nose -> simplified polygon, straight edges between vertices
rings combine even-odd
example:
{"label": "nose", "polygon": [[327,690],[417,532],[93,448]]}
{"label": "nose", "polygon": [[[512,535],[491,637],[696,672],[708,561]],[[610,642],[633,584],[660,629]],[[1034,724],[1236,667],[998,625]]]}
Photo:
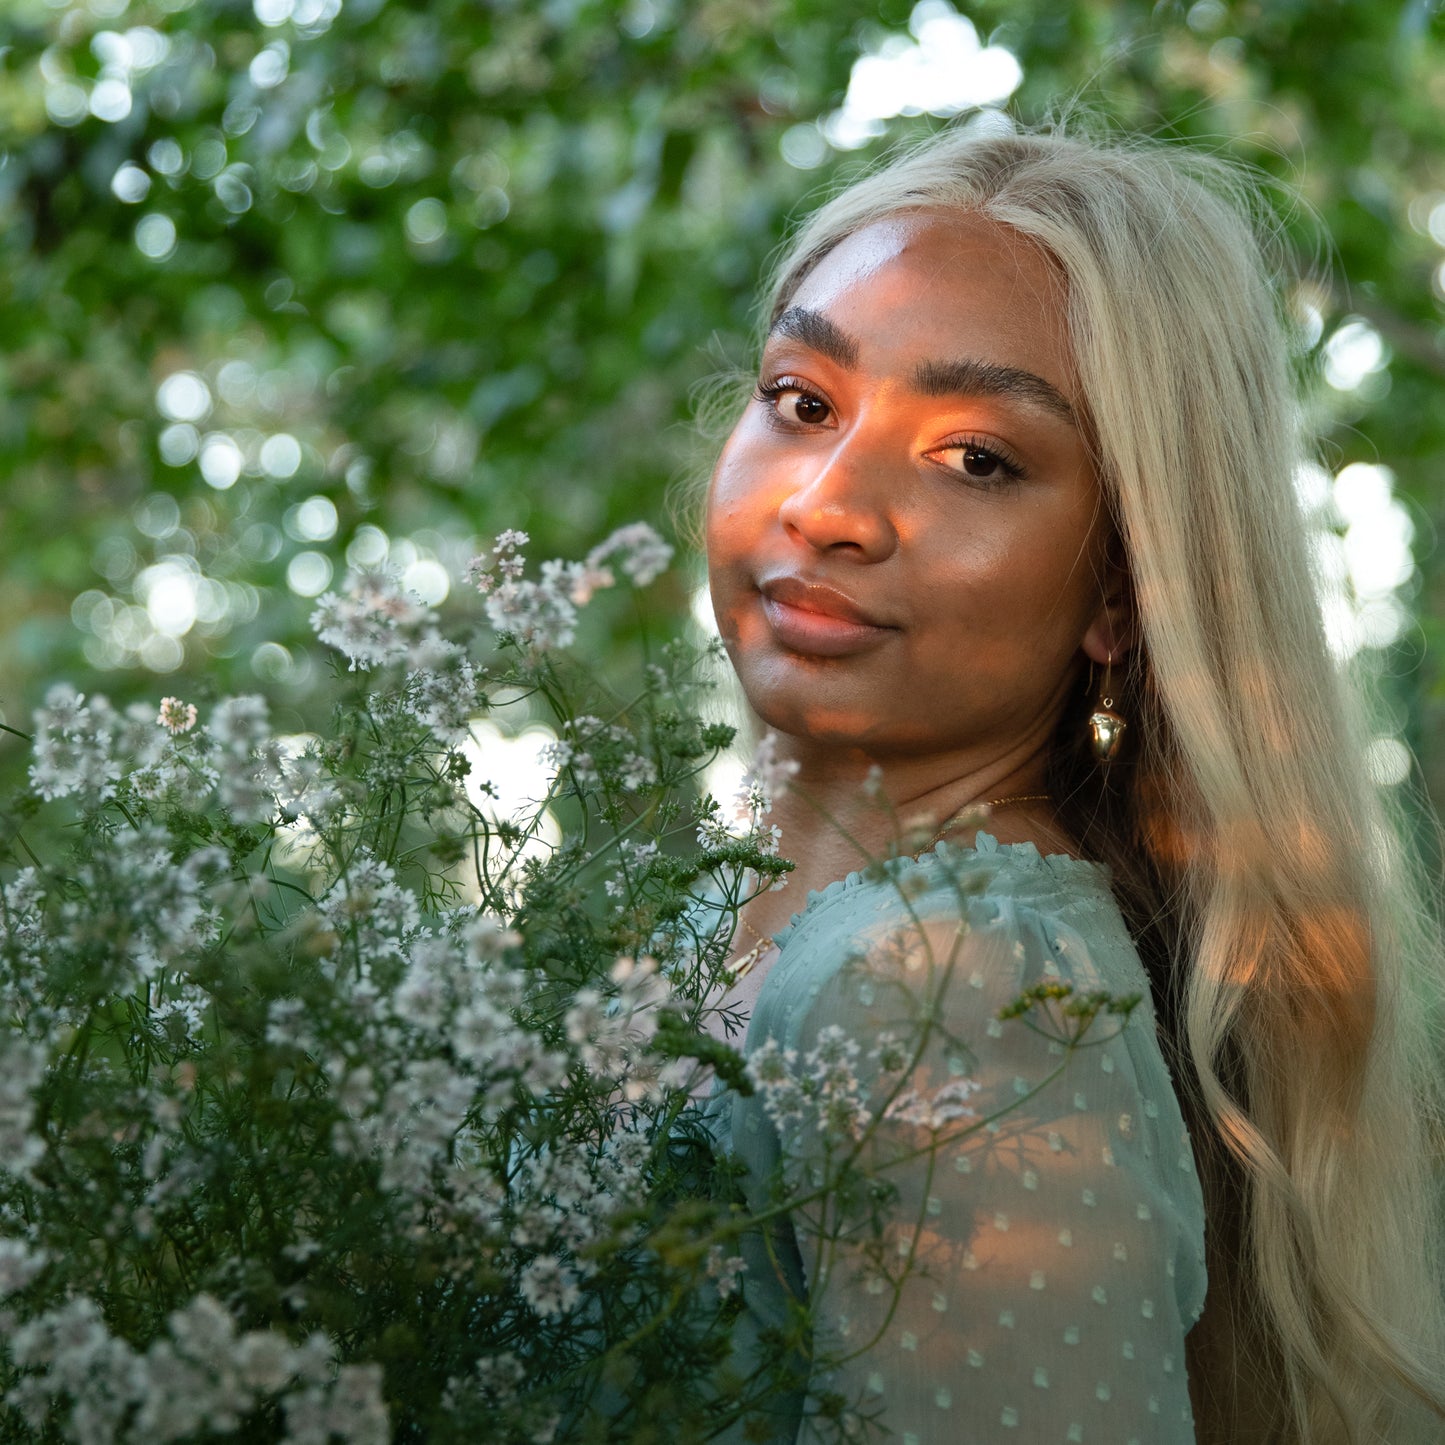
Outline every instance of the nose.
{"label": "nose", "polygon": [[898,537],[888,507],[890,490],[886,460],[875,454],[856,430],[839,436],[831,448],[800,461],[795,486],[779,506],[778,517],[786,532],[819,551],[851,551],[864,561],[883,561],[897,547]]}

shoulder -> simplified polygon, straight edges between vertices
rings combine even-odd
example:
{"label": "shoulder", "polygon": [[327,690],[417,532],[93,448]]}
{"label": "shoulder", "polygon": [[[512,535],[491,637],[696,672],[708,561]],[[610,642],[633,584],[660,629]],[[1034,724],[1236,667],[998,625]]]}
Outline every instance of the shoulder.
{"label": "shoulder", "polygon": [[[1113,1188],[1141,1221],[1153,1218],[1175,1241],[1166,1249],[1187,1319],[1196,1317],[1203,1297],[1203,1206],[1190,1143],[1156,1029],[1143,968],[1101,868],[1016,847],[953,852],[883,876],[857,875],[814,898],[781,940],[784,947],[755,1012],[749,1050],[770,1037],[804,1063],[829,1037],[856,1041],[861,1076],[871,1093],[883,1085],[869,1063],[884,1036],[929,1038],[910,1084],[922,1096],[967,1075],[978,1119],[1007,1118],[1007,1139],[1030,1146],[1090,1209]],[[1126,1019],[1103,1013],[1073,1045],[1077,1021],[1056,1003],[1042,1006],[1027,1019],[1000,1017],[1021,994],[1041,984],[1067,985],[1076,996],[1100,992],[1139,999]],[[993,1123],[979,1147],[999,1143]],[[1023,1172],[1030,1178],[1042,1175],[1035,1162]]]}
{"label": "shoulder", "polygon": [[1061,855],[1044,857],[1029,845],[1001,845],[981,834],[974,849],[942,846],[918,860],[903,858],[852,874],[807,897],[805,906],[776,937],[782,950],[759,1001],[759,1013],[770,1017],[779,1004],[784,1014],[832,989],[865,986],[868,978],[894,974],[920,982],[947,961],[973,989],[1005,1001],[1032,985],[1054,979],[1082,990],[1147,991],[1142,967],[1111,892],[1105,868]]}

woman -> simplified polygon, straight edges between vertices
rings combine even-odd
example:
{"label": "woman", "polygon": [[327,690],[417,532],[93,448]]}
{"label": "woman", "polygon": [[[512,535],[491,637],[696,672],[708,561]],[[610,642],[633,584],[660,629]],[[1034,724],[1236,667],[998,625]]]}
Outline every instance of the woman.
{"label": "woman", "polygon": [[[746,905],[727,1004],[750,1016],[749,1055],[772,1039],[803,1057],[833,1024],[861,1038],[893,1020],[844,962],[897,930],[900,880],[927,941],[955,958],[939,1036],[964,1038],[979,1118],[1023,1097],[1022,1118],[899,1176],[888,1227],[918,1270],[894,1291],[860,1234],[834,1241],[832,1267],[820,1274],[817,1225],[801,1219],[749,1256],[747,1325],[757,1335],[806,1295],[817,1319],[807,1391],[771,1422],[775,1439],[823,1439],[828,1414],[845,1401],[907,1441],[1399,1441],[1440,1438],[1445,1411],[1424,1041],[1406,986],[1436,976],[1436,946],[1363,771],[1360,713],[1327,655],[1291,480],[1302,455],[1284,331],[1241,182],[1223,166],[1176,150],[964,128],[947,132],[841,192],[803,226],[777,267],[757,389],[720,454],[708,496],[707,545],[714,612],[748,701],[798,775],[773,812],[794,881]],[[1019,988],[1050,980],[1152,996],[1116,1035],[1048,1082],[1058,1053],[1026,1028],[991,1022]],[[730,1137],[755,1177],[820,1143],[788,1145],[750,1099],[735,1105]],[[891,881],[848,871],[887,849],[891,814],[933,820]],[[935,1085],[959,1065],[939,1043],[918,1070]],[[990,834],[970,836],[967,810],[992,803]]]}

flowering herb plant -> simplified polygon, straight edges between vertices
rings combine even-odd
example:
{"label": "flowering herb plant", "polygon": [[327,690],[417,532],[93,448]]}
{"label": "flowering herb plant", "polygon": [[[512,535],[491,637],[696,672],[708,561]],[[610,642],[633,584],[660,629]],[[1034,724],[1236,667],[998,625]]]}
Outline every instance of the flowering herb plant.
{"label": "flowering herb plant", "polygon": [[[750,1061],[700,1028],[724,984],[736,910],[789,872],[765,815],[788,774],[764,742],[734,818],[696,780],[734,733],[698,714],[697,648],[668,644],[625,699],[568,655],[584,606],[621,575],[644,587],[667,565],[670,548],[642,524],[620,530],[579,563],[547,562],[529,579],[522,533],[504,533],[472,569],[487,621],[460,642],[386,574],[362,574],[318,602],[312,626],[346,664],[349,692],[324,734],[276,736],[262,697],[228,697],[206,713],[177,697],[124,711],[60,685],[36,716],[27,788],[0,819],[0,1438],[71,1441],[626,1441],[710,1439],[792,1385],[774,1364],[742,1376],[727,1367],[730,1332],[748,1284],[737,1242],[785,1210],[859,1194],[860,1150],[881,1117],[906,1120],[932,1148],[977,1128],[967,1078],[925,1096],[909,1082],[923,1035],[879,1039],[870,1057],[886,1087],[875,1102],[858,1085],[858,1043],[830,1033],[805,1060],[764,1045]],[[775,1187],[765,1207],[748,1206],[701,1103],[708,1085],[755,1099],[781,1133],[807,1126],[838,1140],[824,1178]],[[509,812],[472,728],[509,715],[551,722],[546,793]],[[1127,1014],[1132,1000],[1070,998],[1066,989],[1019,1000],[1020,1025],[1054,1030],[1070,1054],[1102,1013]],[[781,1346],[807,1335],[803,1308]],[[64,839],[41,858],[30,839]]]}

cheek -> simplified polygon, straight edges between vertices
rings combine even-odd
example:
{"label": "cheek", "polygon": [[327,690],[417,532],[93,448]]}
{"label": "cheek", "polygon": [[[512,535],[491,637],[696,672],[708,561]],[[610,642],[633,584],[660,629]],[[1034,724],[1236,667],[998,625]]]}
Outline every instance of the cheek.
{"label": "cheek", "polygon": [[743,475],[737,464],[736,450],[731,438],[715,466],[707,491],[704,516],[704,543],[710,593],[719,625],[727,635],[724,621],[739,586],[740,569],[750,552],[751,527],[748,522]]}
{"label": "cheek", "polygon": [[991,639],[1005,646],[1018,647],[1023,637],[1052,650],[1054,641],[1068,650],[1075,646],[1100,603],[1100,547],[1090,528],[1079,527],[1077,517],[1045,516],[1032,512],[1001,528],[980,524],[966,530],[953,528],[950,540],[930,547],[930,560],[918,572],[932,580],[926,591],[937,619],[951,624],[932,634],[943,644],[965,632],[976,644]]}
{"label": "cheek", "polygon": [[757,468],[749,464],[747,443],[740,435],[741,425],[729,438],[714,468],[708,488],[705,515],[705,537],[709,555],[735,553],[745,542],[756,521],[752,514],[757,510],[759,488],[755,484]]}

